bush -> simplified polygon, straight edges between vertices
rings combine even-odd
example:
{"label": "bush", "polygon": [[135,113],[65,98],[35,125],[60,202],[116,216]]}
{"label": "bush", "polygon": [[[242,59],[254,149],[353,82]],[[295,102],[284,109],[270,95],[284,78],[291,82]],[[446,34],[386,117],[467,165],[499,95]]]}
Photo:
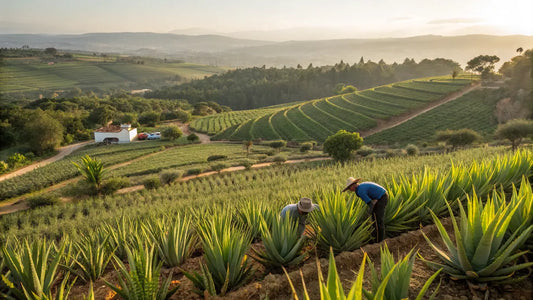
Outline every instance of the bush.
{"label": "bush", "polygon": [[302,143],[300,146],[300,152],[305,153],[309,151],[313,148],[313,144],[309,142],[305,142],[307,143]]}
{"label": "bush", "polygon": [[143,180],[143,184],[146,189],[154,189],[158,188],[162,185],[161,182],[160,178],[156,175],[152,175],[147,177]]}
{"label": "bush", "polygon": [[419,149],[416,145],[412,144],[410,144],[406,146],[406,151],[409,156],[414,156],[419,154],[420,153]]}
{"label": "bush", "polygon": [[54,205],[59,203],[60,201],[59,197],[48,194],[41,194],[43,195],[39,195],[28,198],[27,201],[28,206],[32,209],[43,206]]}
{"label": "bush", "polygon": [[179,170],[167,170],[169,171],[165,171],[160,174],[160,177],[162,184],[166,184],[167,185],[173,182],[177,179],[181,177],[183,175],[183,171]]}
{"label": "bush", "polygon": [[16,153],[7,158],[7,163],[10,168],[15,168],[15,167],[23,165],[26,161],[26,157],[22,154],[18,153]]}
{"label": "bush", "polygon": [[130,182],[128,178],[126,177],[113,177],[103,182],[100,190],[103,195],[111,195],[113,194],[120,189],[123,188],[130,186]]}
{"label": "bush", "polygon": [[8,164],[3,161],[0,161],[0,173],[7,171],[9,168]]}
{"label": "bush", "polygon": [[371,147],[367,146],[363,146],[355,152],[362,157],[365,157],[374,153],[375,151]]}
{"label": "bush", "polygon": [[228,167],[229,166],[225,163],[216,163],[218,164],[211,165],[211,170],[215,171],[219,173],[224,169]]}
{"label": "bush", "polygon": [[277,155],[272,158],[272,163],[273,161],[276,165],[280,165],[287,161],[287,156],[283,155]]}
{"label": "bush", "polygon": [[74,184],[67,186],[67,187],[64,191],[63,195],[71,197],[80,197],[81,195],[94,196],[98,195],[98,192],[94,186],[88,183],[84,180],[80,180]]}
{"label": "bush", "polygon": [[275,149],[277,149],[278,153],[280,152],[282,148],[286,146],[287,142],[283,140],[278,140],[280,141],[274,141],[269,143],[269,146]]}
{"label": "bush", "polygon": [[359,149],[363,143],[363,138],[356,132],[351,133],[344,130],[340,130],[335,134],[328,137],[324,143],[323,151],[331,156],[334,160],[344,162],[351,158],[351,153],[355,150]]}
{"label": "bush", "polygon": [[177,125],[170,125],[162,129],[161,133],[163,138],[170,140],[175,140],[182,136],[183,133],[182,132]]}
{"label": "bush", "polygon": [[195,169],[191,169],[187,170],[186,175],[196,175],[201,174],[203,170],[199,168],[193,168]]}
{"label": "bush", "polygon": [[245,166],[243,167],[247,170],[250,170],[254,163],[254,161],[249,159],[248,159],[241,161],[240,165]]}
{"label": "bush", "polygon": [[213,161],[219,160],[227,158],[227,156],[225,155],[212,155],[207,158],[207,160],[208,162]]}
{"label": "bush", "polygon": [[459,147],[466,146],[481,140],[483,138],[477,132],[471,129],[464,128],[459,130],[454,130],[436,131],[436,141],[444,141],[448,145],[452,145],[452,151],[456,150]]}
{"label": "bush", "polygon": [[195,133],[191,133],[191,134],[187,136],[187,140],[193,143],[199,140],[198,134],[197,136]]}
{"label": "bush", "polygon": [[258,155],[254,155],[250,156],[250,158],[261,161],[261,160],[265,160],[268,156],[267,154],[256,154]]}

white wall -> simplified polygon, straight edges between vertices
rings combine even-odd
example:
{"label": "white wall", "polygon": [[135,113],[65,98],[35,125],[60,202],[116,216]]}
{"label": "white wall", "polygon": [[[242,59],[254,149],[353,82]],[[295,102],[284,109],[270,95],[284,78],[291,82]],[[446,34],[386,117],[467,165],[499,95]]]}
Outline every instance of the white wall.
{"label": "white wall", "polygon": [[94,134],[95,138],[95,142],[103,142],[105,138],[117,138],[119,139],[119,143],[127,143],[132,141],[137,135],[137,128],[130,129],[132,130],[123,129],[119,132],[95,132]]}

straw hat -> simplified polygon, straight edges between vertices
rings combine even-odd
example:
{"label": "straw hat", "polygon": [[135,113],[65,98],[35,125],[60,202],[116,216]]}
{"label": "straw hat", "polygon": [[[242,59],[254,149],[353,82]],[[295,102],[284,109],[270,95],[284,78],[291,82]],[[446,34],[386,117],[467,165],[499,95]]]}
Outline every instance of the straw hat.
{"label": "straw hat", "polygon": [[359,178],[355,179],[354,177],[349,177],[347,180],[347,182],[345,188],[341,191],[343,192],[349,189],[352,185],[357,183],[361,181],[363,179]]}
{"label": "straw hat", "polygon": [[311,199],[310,198],[302,197],[299,201],[297,205],[297,206],[300,211],[308,213],[314,210],[314,207]]}

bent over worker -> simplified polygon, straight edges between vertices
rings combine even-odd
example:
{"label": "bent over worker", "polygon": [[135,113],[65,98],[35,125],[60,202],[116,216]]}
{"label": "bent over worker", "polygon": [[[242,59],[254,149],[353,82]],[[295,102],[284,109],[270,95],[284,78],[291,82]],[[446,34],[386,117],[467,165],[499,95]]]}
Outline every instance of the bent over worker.
{"label": "bent over worker", "polygon": [[386,189],[374,182],[360,182],[361,178],[356,179],[353,177],[349,177],[347,181],[346,186],[343,190],[343,192],[349,190],[356,193],[356,195],[360,198],[369,206],[368,210],[371,215],[376,227],[376,241],[381,242],[385,236],[385,230],[384,221],[385,209],[389,199]]}
{"label": "bent over worker", "polygon": [[290,218],[298,223],[298,227],[300,234],[303,234],[305,230],[306,222],[308,214],[316,208],[318,208],[318,204],[313,204],[311,199],[309,198],[302,197],[297,204],[290,204],[284,207],[279,215],[283,218],[285,218],[285,215],[288,214]]}

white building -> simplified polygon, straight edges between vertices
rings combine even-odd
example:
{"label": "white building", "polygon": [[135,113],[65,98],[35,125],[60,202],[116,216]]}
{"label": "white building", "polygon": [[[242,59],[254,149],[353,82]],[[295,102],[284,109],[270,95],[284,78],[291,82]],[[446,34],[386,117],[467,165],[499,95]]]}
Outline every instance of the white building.
{"label": "white building", "polygon": [[95,138],[95,142],[114,143],[128,143],[132,141],[137,135],[137,128],[131,128],[131,124],[122,124],[120,125],[108,125],[104,127],[97,129],[94,133]]}

